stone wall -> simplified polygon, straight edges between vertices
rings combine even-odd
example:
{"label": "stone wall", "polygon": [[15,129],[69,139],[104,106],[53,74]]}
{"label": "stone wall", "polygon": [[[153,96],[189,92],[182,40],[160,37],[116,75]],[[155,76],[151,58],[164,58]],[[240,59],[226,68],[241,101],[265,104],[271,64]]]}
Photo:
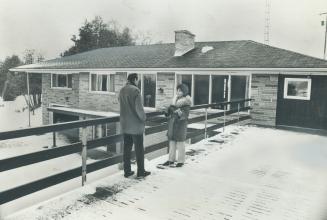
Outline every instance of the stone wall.
{"label": "stone wall", "polygon": [[251,91],[251,98],[256,99],[250,103],[253,109],[252,108],[251,113],[252,119],[252,123],[265,126],[276,126],[276,115],[277,103],[278,81],[278,74],[274,75],[252,74]]}
{"label": "stone wall", "polygon": [[[175,79],[175,73],[168,73],[158,72],[157,75],[157,88],[156,107],[159,108],[164,106],[168,106],[170,105],[174,95]],[[163,90],[162,94],[159,89],[162,88]]]}

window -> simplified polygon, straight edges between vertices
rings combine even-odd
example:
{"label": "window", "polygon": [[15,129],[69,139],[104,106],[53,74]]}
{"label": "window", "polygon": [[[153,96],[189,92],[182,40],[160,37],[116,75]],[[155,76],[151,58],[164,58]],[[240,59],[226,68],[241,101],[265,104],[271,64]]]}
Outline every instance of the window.
{"label": "window", "polygon": [[209,102],[209,75],[194,75],[194,105],[208,104]]}
{"label": "window", "polygon": [[212,96],[212,103],[217,103],[225,101],[229,100],[228,99],[228,76],[224,75],[212,75],[212,86],[211,90]]}
{"label": "window", "polygon": [[191,95],[192,91],[192,75],[177,75],[177,85],[182,83],[188,86],[189,91],[189,95]]}
{"label": "window", "polygon": [[91,91],[110,92],[114,92],[115,90],[115,75],[113,74],[91,74]]}
{"label": "window", "polygon": [[143,77],[143,100],[144,98],[143,102],[145,107],[155,107],[156,89],[156,76],[153,74],[144,74]]}
{"label": "window", "polygon": [[52,77],[51,82],[52,88],[72,88],[72,74],[52,74]]}
{"label": "window", "polygon": [[287,99],[293,99],[306,100],[310,100],[311,90],[311,79],[297,78],[285,78],[284,85],[284,98]]}
{"label": "window", "polygon": [[[246,91],[247,91],[248,84],[247,83],[247,76],[239,76],[233,75],[235,76],[231,76],[231,94],[230,100],[232,101],[245,99],[247,95]],[[237,109],[238,105],[237,103],[234,103],[230,105],[232,109]],[[240,107],[244,107],[244,103],[240,103]]]}
{"label": "window", "polygon": [[156,75],[154,74],[137,74],[138,78],[138,83],[136,86],[140,89],[143,100],[143,103],[144,107],[150,107],[155,108],[156,96]]}

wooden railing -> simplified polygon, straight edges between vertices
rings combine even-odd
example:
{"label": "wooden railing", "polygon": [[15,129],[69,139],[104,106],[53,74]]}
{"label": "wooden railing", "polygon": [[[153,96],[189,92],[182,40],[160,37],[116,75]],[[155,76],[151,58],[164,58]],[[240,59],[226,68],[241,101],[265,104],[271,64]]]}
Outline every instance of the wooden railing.
{"label": "wooden railing", "polygon": [[[0,192],[0,205],[14,200],[38,191],[81,176],[82,178],[82,186],[85,183],[87,174],[112,165],[117,164],[122,162],[122,154],[118,154],[112,157],[104,159],[88,164],[86,163],[87,157],[87,150],[110,144],[122,142],[122,135],[118,134],[87,141],[86,127],[117,122],[119,122],[119,117],[115,116],[116,117],[100,118],[62,123],[10,131],[0,132],[0,141],[17,138],[61,131],[76,128],[82,128],[82,136],[81,141],[71,144],[63,146],[4,159],[0,159],[0,172],[3,172],[25,166],[76,153],[81,153],[82,157],[82,166],[56,174],[9,189]],[[207,138],[208,132],[251,118],[249,114],[241,116],[239,112],[250,110],[250,101],[253,99],[243,99],[229,102],[225,102],[194,106],[190,110],[205,109],[204,115],[197,116],[189,119],[189,124],[205,121],[205,129],[199,129],[193,132],[187,134],[187,139],[201,135]],[[162,120],[162,124],[150,127],[145,129],[145,135],[149,135],[167,130],[167,125],[166,120]],[[161,142],[145,147],[145,154],[168,147],[168,141]],[[223,122],[208,127],[207,122],[209,119],[223,117]],[[162,115],[162,112],[152,112],[147,114],[147,121],[156,116]],[[217,108],[221,108],[221,111],[210,114],[208,114],[208,108]],[[226,116],[237,113],[237,117],[232,120],[226,120]],[[233,105],[237,105],[237,108],[229,108]]]}

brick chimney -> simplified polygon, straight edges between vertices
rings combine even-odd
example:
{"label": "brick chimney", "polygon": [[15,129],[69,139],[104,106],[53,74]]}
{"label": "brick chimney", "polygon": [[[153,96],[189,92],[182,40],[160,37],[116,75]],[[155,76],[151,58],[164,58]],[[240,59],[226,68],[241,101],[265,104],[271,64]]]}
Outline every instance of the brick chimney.
{"label": "brick chimney", "polygon": [[186,30],[177,30],[179,31],[175,31],[175,51],[174,56],[182,56],[186,53],[194,49],[195,45],[194,43],[195,35],[190,32]]}

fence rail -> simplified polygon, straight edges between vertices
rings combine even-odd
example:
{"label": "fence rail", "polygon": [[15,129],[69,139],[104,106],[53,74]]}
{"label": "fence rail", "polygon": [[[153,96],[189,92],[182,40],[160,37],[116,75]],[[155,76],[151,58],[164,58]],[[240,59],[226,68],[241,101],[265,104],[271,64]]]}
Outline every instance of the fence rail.
{"label": "fence rail", "polygon": [[[82,166],[75,168],[56,174],[19,186],[0,192],[0,205],[41,190],[72,179],[82,176],[82,186],[86,180],[86,173],[90,173],[109,166],[122,162],[122,154],[118,154],[112,157],[101,160],[90,164],[86,164],[86,150],[95,148],[101,146],[122,142],[122,135],[118,134],[91,140],[86,140],[86,136],[85,127],[115,122],[119,122],[119,116],[108,118],[93,119],[49,125],[32,128],[21,129],[12,131],[0,132],[0,140],[4,140],[41,134],[55,132],[68,129],[77,128],[81,128],[85,130],[81,142],[76,143],[56,148],[41,151],[4,159],[0,160],[0,172],[6,171],[52,159],[76,153],[82,153]],[[250,110],[250,101],[253,99],[244,99],[225,102],[210,104],[196,106],[192,106],[190,110],[205,109],[205,115],[201,115],[189,119],[189,124],[205,121],[205,128],[194,131],[187,134],[187,138],[195,137],[204,134],[205,138],[208,132],[245,120],[250,119],[250,115],[240,116],[240,111],[245,111]],[[164,131],[168,128],[164,120],[160,120],[163,124],[150,127],[145,129],[145,135],[148,135]],[[168,147],[168,140],[145,147],[145,153],[153,152]],[[224,122],[207,127],[207,121],[214,118],[224,117]],[[207,108],[223,107],[220,112],[208,114]],[[226,121],[226,116],[234,113],[238,113],[238,118],[232,120]],[[161,112],[152,112],[147,114],[147,118],[150,119],[155,116],[163,115]],[[226,110],[232,104],[238,104],[237,109]],[[239,106],[244,105],[244,107]]]}

